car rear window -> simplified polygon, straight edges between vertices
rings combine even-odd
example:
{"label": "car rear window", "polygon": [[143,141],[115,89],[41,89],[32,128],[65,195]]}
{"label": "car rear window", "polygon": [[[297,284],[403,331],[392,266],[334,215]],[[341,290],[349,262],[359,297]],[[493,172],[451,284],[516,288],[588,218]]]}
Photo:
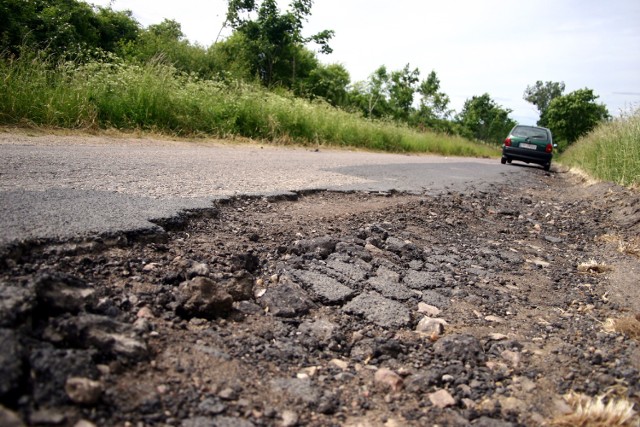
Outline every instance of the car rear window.
{"label": "car rear window", "polygon": [[548,139],[548,136],[546,130],[541,128],[524,126],[519,126],[514,128],[512,132],[512,136],[523,137],[528,137],[534,139]]}

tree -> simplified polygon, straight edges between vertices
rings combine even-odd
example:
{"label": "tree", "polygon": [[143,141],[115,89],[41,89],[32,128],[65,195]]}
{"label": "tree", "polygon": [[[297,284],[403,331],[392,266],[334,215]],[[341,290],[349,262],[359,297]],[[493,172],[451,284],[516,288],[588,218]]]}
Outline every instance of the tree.
{"label": "tree", "polygon": [[176,69],[189,73],[193,72],[204,78],[210,78],[217,73],[213,61],[213,55],[209,55],[207,50],[198,45],[192,45],[185,37],[180,24],[176,20],[165,19],[160,23],[151,25],[141,32],[136,41],[129,43],[122,48],[122,54],[125,58],[142,63],[150,61],[161,61],[173,65]]}
{"label": "tree", "polygon": [[340,64],[332,64],[328,65],[320,65],[311,71],[307,80],[308,91],[311,97],[321,97],[334,106],[341,106],[346,105],[347,99],[347,87],[350,82],[350,75],[344,66]]}
{"label": "tree", "polygon": [[[311,12],[313,0],[293,0],[287,12],[281,14],[276,0],[262,0],[261,4],[252,0],[229,0],[228,6],[227,21],[235,30],[243,33],[247,41],[247,48],[251,51],[254,61],[252,65],[253,71],[266,86],[283,85],[290,88],[295,87],[297,79],[307,77],[302,69],[302,65],[308,65],[308,56],[303,48],[306,43],[313,42],[319,45],[321,53],[332,53],[328,43],[333,35],[333,31],[326,30],[308,37],[302,35],[303,26]],[[300,60],[307,61],[307,64],[301,64]],[[253,14],[257,12],[257,17],[253,18]]]}
{"label": "tree", "polygon": [[418,68],[412,69],[408,63],[403,69],[389,72],[385,65],[381,66],[371,74],[366,82],[359,82],[354,85],[350,94],[352,103],[360,109],[366,117],[379,118],[386,117],[401,121],[408,122],[415,110],[414,105],[414,99],[418,89],[420,72]]}
{"label": "tree", "polygon": [[462,126],[465,136],[492,143],[500,143],[510,130],[517,123],[508,117],[512,110],[503,108],[492,100],[489,94],[486,93],[480,96],[474,96],[466,101],[461,112],[456,118],[457,122]]}
{"label": "tree", "polygon": [[351,89],[350,94],[351,103],[368,118],[380,118],[388,115],[390,110],[388,101],[389,95],[389,86],[390,76],[384,64],[374,71],[369,77],[367,81],[356,82]]}
{"label": "tree", "polygon": [[564,82],[556,82],[548,81],[546,82],[538,81],[532,86],[527,86],[523,96],[523,99],[537,107],[540,117],[537,123],[540,126],[547,126],[546,112],[552,100],[562,95],[565,89],[565,85]]}
{"label": "tree", "polygon": [[572,143],[595,128],[597,124],[610,118],[608,111],[605,105],[596,103],[598,96],[593,93],[593,89],[583,88],[565,95],[554,98],[550,103],[545,114],[548,126],[552,131],[558,140],[564,141],[568,144]]}
{"label": "tree", "polygon": [[396,120],[407,121],[413,109],[414,96],[418,88],[419,78],[420,72],[418,68],[411,70],[409,63],[401,70],[393,71],[389,77],[389,104],[391,116]]}

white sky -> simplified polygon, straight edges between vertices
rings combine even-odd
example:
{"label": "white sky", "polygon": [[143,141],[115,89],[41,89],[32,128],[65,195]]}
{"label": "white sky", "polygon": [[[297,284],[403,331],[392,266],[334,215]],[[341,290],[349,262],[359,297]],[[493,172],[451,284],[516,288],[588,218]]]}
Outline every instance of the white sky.
{"label": "white sky", "polygon": [[[640,0],[333,0],[316,0],[304,32],[308,35],[327,29],[335,30],[335,34],[329,45],[335,50],[331,55],[318,55],[323,63],[342,63],[350,73],[352,82],[364,80],[382,64],[390,70],[402,69],[408,62],[412,68],[420,68],[422,79],[426,77],[434,69],[441,81],[441,90],[450,96],[453,108],[459,112],[466,99],[486,92],[500,105],[513,110],[511,117],[523,124],[536,124],[537,110],[521,98],[525,88],[538,80],[565,81],[567,92],[586,87],[593,89],[614,116],[640,106]],[[207,47],[214,41],[223,23],[227,5],[226,0],[89,0],[93,4],[105,6],[111,3],[115,10],[129,9],[143,26],[161,22],[165,18],[177,20],[189,40]],[[288,0],[278,0],[286,9]]]}

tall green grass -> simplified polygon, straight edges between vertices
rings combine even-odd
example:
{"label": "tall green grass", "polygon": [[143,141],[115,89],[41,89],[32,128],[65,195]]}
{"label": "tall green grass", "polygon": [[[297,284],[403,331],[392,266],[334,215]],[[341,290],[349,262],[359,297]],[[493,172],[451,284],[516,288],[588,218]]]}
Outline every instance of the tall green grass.
{"label": "tall green grass", "polygon": [[221,137],[239,136],[282,143],[342,146],[397,152],[426,152],[458,156],[497,156],[497,149],[458,137],[418,131],[392,123],[368,120],[332,107],[324,102],[310,102],[285,93],[276,94],[257,85],[201,80],[197,76],[179,72],[171,66],[157,62],[137,65],[112,58],[108,61],[79,64],[68,62],[54,64],[36,55],[23,55],[20,59],[0,61],[0,124],[22,124],[66,128],[117,128],[123,130],[137,129],[183,136],[207,135]]}
{"label": "tall green grass", "polygon": [[640,186],[640,107],[635,111],[609,122],[603,123],[586,136],[580,139],[564,152],[561,158],[562,163],[579,168],[597,179],[614,182],[626,186]]}

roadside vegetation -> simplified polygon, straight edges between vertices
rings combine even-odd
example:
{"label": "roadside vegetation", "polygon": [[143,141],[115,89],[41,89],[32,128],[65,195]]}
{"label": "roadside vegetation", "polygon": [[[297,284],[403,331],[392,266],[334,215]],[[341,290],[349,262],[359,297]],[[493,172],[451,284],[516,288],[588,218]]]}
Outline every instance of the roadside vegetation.
{"label": "roadside vegetation", "polygon": [[[449,96],[442,90],[437,72],[433,69],[425,75],[408,63],[400,70],[391,70],[381,64],[366,80],[353,82],[344,65],[322,63],[319,56],[331,53],[332,30],[327,29],[311,35],[304,32],[314,0],[290,0],[287,10],[280,10],[277,0],[227,0],[227,15],[219,34],[228,34],[207,47],[187,41],[179,23],[170,19],[143,28],[129,11],[118,11],[76,0],[0,0],[0,125],[48,126],[66,128],[111,128],[149,131],[184,136],[245,137],[269,141],[346,146],[402,152],[429,152],[447,155],[497,156],[504,138],[516,123],[510,116],[511,110],[498,104],[488,93],[469,96],[459,113],[451,109]],[[524,99],[536,106],[541,116],[537,124],[551,128],[562,151],[610,116],[604,106],[596,102],[598,97],[588,87],[564,95],[565,82],[537,82],[524,91]]]}
{"label": "roadside vegetation", "polygon": [[286,91],[270,91],[261,86],[242,82],[206,79],[179,71],[172,66],[158,62],[139,65],[115,60],[82,63],[68,62],[52,63],[46,59],[24,55],[14,60],[0,63],[0,76],[5,90],[0,93],[0,121],[4,124],[24,124],[73,129],[116,128],[124,130],[138,129],[181,136],[213,135],[224,138],[239,136],[276,142],[353,147],[398,152],[426,152],[458,156],[494,156],[497,151],[495,147],[470,141],[458,136],[421,131],[393,121],[370,120],[334,107],[322,100],[309,100],[297,97]]}
{"label": "roadside vegetation", "polygon": [[613,182],[626,186],[640,186],[640,107],[635,111],[614,120],[605,122],[596,127],[593,131],[580,139],[567,150],[560,158],[563,163],[577,168],[600,180]]}

